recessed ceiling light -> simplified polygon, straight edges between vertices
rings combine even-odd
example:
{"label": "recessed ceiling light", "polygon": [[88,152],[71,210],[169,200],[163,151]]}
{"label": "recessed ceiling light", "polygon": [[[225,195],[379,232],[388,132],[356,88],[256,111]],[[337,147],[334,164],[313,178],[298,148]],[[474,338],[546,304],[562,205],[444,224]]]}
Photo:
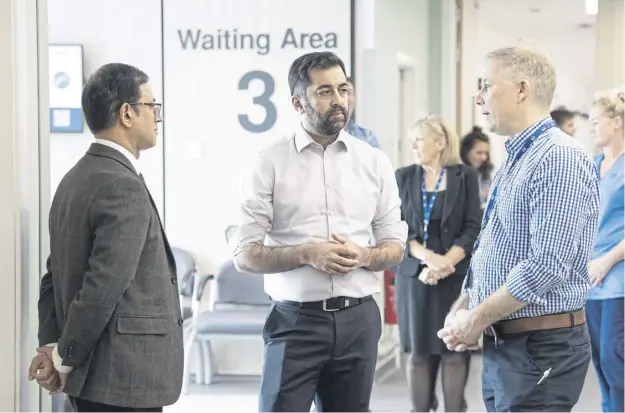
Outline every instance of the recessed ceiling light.
{"label": "recessed ceiling light", "polygon": [[586,14],[593,15],[599,14],[598,13],[598,0],[585,0],[585,10]]}

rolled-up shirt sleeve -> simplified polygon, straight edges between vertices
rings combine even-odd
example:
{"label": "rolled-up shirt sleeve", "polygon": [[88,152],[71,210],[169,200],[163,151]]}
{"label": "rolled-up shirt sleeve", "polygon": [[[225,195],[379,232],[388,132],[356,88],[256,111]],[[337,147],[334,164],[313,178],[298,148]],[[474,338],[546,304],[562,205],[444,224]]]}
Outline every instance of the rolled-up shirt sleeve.
{"label": "rolled-up shirt sleeve", "polygon": [[532,179],[528,201],[530,210],[530,248],[527,258],[519,262],[508,275],[507,283],[510,293],[519,301],[541,305],[547,305],[546,295],[552,290],[560,285],[570,276],[574,262],[579,256],[579,250],[591,252],[593,239],[583,236],[588,225],[594,226],[592,233],[596,232],[599,202],[598,179],[594,166],[588,157],[583,155],[580,149],[560,146],[554,148],[545,156],[537,172]]}
{"label": "rolled-up shirt sleeve", "polygon": [[379,174],[381,181],[381,192],[375,215],[372,224],[372,232],[377,244],[380,245],[391,243],[401,244],[405,249],[408,235],[408,225],[402,220],[401,207],[401,201],[394,169],[389,159],[384,153],[380,152],[379,170]]}
{"label": "rolled-up shirt sleeve", "polygon": [[261,154],[247,173],[243,175],[240,184],[240,197],[236,222],[230,227],[232,239],[229,243],[234,247],[233,256],[237,255],[250,245],[263,245],[267,232],[271,231],[273,216],[273,193],[274,171],[269,161]]}

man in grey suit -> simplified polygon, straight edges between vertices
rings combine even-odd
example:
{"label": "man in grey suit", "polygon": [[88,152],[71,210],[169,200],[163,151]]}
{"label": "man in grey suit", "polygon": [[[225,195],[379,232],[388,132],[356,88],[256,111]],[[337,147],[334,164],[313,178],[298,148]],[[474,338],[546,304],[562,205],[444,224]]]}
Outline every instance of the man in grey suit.
{"label": "man in grey suit", "polygon": [[30,377],[52,392],[68,393],[75,411],[162,411],[162,407],[176,402],[181,392],[183,369],[182,324],[174,259],[156,208],[140,172],[138,160],[140,152],[155,145],[161,105],[155,102],[146,74],[136,68],[123,64],[107,64],[94,73],[84,87],[82,105],[86,121],[96,140],[82,159],[65,175],[55,194],[50,213],[50,256],[47,262],[47,272],[41,280],[39,307],[39,348],[30,370]]}

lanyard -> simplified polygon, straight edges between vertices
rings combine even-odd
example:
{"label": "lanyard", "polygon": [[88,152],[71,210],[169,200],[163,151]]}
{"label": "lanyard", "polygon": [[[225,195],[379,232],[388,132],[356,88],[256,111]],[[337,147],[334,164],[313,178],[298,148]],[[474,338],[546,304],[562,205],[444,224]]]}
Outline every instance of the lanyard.
{"label": "lanyard", "polygon": [[[515,163],[530,149],[537,139],[541,136],[548,130],[556,126],[555,122],[551,119],[544,122],[527,137],[526,137],[523,145],[514,157],[508,159],[506,163],[507,167],[498,181],[496,185],[492,188],[490,197],[484,213],[480,234],[474,244],[472,254],[474,254],[478,247],[483,233],[491,217],[491,214],[495,205],[498,189],[501,182],[504,181],[505,176],[510,173]],[[469,267],[469,273],[471,270]]]}
{"label": "lanyard", "polygon": [[437,196],[438,190],[445,172],[445,168],[442,169],[438,177],[433,193],[428,203],[427,196],[425,180],[425,171],[422,175],[422,195],[423,215],[424,219],[423,223],[424,229],[424,239],[423,246],[426,247],[428,238],[428,228],[432,210]]}

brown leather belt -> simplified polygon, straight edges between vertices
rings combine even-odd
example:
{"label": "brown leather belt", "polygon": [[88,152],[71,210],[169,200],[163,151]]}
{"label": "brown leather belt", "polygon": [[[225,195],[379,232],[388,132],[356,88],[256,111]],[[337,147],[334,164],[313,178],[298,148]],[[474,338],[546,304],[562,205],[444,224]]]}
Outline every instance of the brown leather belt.
{"label": "brown leather belt", "polygon": [[484,331],[484,334],[492,337],[522,333],[526,332],[570,327],[580,325],[586,323],[585,312],[583,309],[572,312],[548,315],[499,321]]}

